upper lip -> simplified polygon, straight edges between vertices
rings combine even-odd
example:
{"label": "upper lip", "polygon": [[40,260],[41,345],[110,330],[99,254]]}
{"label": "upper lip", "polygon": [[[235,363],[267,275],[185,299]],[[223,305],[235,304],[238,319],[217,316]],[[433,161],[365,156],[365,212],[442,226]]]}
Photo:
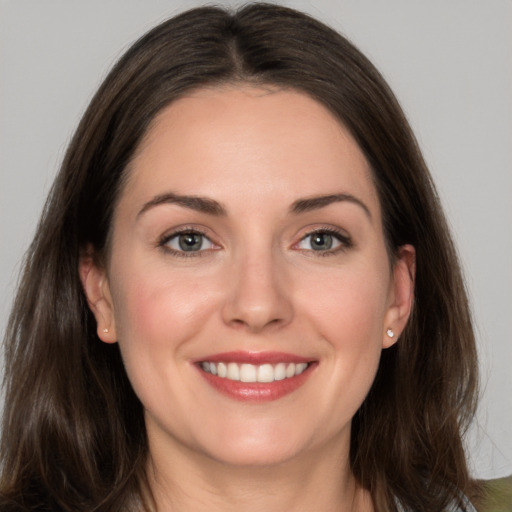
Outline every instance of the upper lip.
{"label": "upper lip", "polygon": [[309,363],[313,359],[293,354],[282,352],[268,351],[262,352],[240,351],[232,351],[228,352],[218,353],[205,356],[194,360],[194,363],[206,362],[221,362],[228,363],[232,362],[242,364],[251,364],[255,365],[283,363]]}

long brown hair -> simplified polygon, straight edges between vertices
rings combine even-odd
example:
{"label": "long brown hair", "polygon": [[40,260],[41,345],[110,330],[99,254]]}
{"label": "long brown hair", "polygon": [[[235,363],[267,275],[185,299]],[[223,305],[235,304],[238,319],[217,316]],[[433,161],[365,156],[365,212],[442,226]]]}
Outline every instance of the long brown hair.
{"label": "long brown hair", "polygon": [[357,481],[371,492],[377,512],[394,510],[399,502],[406,510],[439,512],[472,491],[461,438],[474,412],[477,383],[477,368],[474,338],[466,293],[455,249],[433,184],[408,123],[390,89],[374,66],[344,37],[303,13],[275,5],[253,4],[233,13],[212,7],[194,9],[162,23],[136,42],[114,67],[89,105],[71,142],[47,202],[35,238],[27,254],[24,271],[5,337],[5,400],[1,452],[0,503],[4,510],[120,511],[141,508],[144,502],[147,446],[142,407],[127,379],[117,345],[104,344],[97,338],[94,318],[87,306],[77,271],[82,250],[91,244],[99,255],[106,249],[113,211],[130,161],[155,115],[171,102],[193,89],[224,83],[268,84],[303,91],[327,107],[350,131],[369,161],[383,212],[384,230],[391,258],[402,244],[412,244],[416,250],[415,312],[397,344],[383,352],[376,380],[353,421],[350,460]]}

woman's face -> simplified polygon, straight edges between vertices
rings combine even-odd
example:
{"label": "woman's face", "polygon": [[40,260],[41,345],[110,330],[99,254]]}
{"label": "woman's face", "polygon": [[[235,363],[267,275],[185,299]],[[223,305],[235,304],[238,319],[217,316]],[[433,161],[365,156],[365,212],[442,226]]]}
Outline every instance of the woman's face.
{"label": "woman's face", "polygon": [[[129,177],[115,210],[110,258],[106,270],[82,262],[81,273],[102,341],[119,343],[128,376],[143,405],[151,451],[162,454],[192,453],[232,464],[272,464],[327,450],[348,455],[351,419],[363,401],[374,379],[382,349],[392,344],[406,323],[412,297],[413,248],[403,247],[396,262],[391,266],[386,250],[379,203],[367,161],[347,130],[321,105],[304,94],[288,90],[225,87],[200,90],[174,102],[157,117],[130,166]],[[394,339],[385,334],[388,328],[395,330]]]}

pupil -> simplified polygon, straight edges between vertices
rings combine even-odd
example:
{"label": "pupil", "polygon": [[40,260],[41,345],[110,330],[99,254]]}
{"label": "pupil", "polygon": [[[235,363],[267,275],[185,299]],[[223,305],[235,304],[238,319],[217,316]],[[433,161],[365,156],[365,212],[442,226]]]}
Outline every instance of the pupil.
{"label": "pupil", "polygon": [[189,251],[200,250],[202,243],[202,235],[197,234],[193,233],[187,233],[179,236],[179,244],[180,248],[184,251]]}
{"label": "pupil", "polygon": [[313,249],[327,250],[331,248],[333,242],[332,237],[333,236],[325,233],[316,233],[312,238],[311,244]]}

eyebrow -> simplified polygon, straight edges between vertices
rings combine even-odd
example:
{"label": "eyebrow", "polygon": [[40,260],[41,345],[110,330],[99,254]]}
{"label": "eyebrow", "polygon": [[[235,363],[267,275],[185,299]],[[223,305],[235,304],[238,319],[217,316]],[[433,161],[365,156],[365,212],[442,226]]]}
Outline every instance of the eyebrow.
{"label": "eyebrow", "polygon": [[[165,204],[174,204],[203,213],[215,216],[227,216],[227,211],[222,204],[212,199],[198,196],[181,195],[174,193],[166,193],[154,197],[144,205],[137,215],[138,218],[147,211],[157,206]],[[372,218],[369,208],[361,200],[350,194],[340,193],[342,194],[332,194],[300,199],[294,202],[290,208],[290,212],[294,214],[298,214],[307,212],[325,207],[333,203],[346,201],[357,205],[362,208],[368,217]]]}
{"label": "eyebrow", "polygon": [[363,209],[366,214],[370,219],[372,218],[370,210],[363,201],[350,194],[340,193],[342,194],[334,194],[319,196],[297,200],[292,205],[290,209],[291,213],[298,214],[322,208],[336,202],[349,202],[357,205]]}
{"label": "eyebrow", "polygon": [[147,211],[157,206],[165,204],[174,204],[200,212],[216,216],[225,216],[227,213],[225,208],[218,202],[212,199],[196,196],[181,195],[173,193],[166,193],[155,197],[146,203],[144,205],[137,215],[138,218]]}

